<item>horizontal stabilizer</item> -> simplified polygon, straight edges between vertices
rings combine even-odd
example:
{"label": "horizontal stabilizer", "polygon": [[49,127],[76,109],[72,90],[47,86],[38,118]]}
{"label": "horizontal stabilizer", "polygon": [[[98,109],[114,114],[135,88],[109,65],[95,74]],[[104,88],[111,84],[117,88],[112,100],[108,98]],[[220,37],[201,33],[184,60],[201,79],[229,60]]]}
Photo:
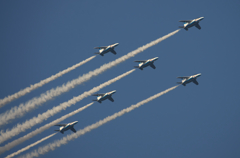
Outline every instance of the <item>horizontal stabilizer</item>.
{"label": "horizontal stabilizer", "polygon": [[93,100],[91,101],[99,101],[95,99]]}
{"label": "horizontal stabilizer", "polygon": [[182,82],[177,82],[177,84],[182,84]]}
{"label": "horizontal stabilizer", "polygon": [[134,66],[134,68],[139,68],[139,66]]}
{"label": "horizontal stabilizer", "polygon": [[59,132],[61,130],[55,130],[53,131],[58,131]]}
{"label": "horizontal stabilizer", "polygon": [[184,28],[184,26],[179,26],[179,28]]}
{"label": "horizontal stabilizer", "polygon": [[97,53],[93,53],[96,54],[101,54],[99,52],[95,52]]}

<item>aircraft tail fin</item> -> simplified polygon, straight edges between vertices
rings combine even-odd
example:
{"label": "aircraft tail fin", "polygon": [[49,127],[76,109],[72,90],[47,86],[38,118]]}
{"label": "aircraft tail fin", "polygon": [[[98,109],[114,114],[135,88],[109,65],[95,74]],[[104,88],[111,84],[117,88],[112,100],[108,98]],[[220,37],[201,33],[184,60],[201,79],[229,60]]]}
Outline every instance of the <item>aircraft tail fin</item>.
{"label": "aircraft tail fin", "polygon": [[53,130],[55,131],[62,132],[60,133],[64,134],[64,132],[59,130]]}
{"label": "aircraft tail fin", "polygon": [[184,28],[187,32],[188,30],[188,28],[186,28],[183,26],[179,26],[179,28]]}
{"label": "aircraft tail fin", "polygon": [[100,103],[102,102],[100,101],[99,101],[95,99],[91,101],[96,101]]}
{"label": "aircraft tail fin", "polygon": [[93,53],[96,54],[98,54],[102,56],[103,56],[103,54],[98,52]]}
{"label": "aircraft tail fin", "polygon": [[98,54],[102,56],[104,56],[102,53],[96,52],[93,54]]}
{"label": "aircraft tail fin", "polygon": [[98,52],[97,52],[93,54],[98,54],[102,56],[103,56],[103,54]]}

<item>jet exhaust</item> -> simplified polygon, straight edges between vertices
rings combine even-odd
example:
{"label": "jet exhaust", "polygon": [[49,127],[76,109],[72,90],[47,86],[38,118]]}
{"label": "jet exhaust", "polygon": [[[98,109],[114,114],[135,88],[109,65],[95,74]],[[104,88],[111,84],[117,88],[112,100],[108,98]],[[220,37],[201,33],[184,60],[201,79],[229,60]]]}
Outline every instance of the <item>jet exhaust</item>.
{"label": "jet exhaust", "polygon": [[180,85],[177,85],[159,93],[152,96],[136,104],[122,110],[95,123],[84,128],[85,129],[80,130],[73,134],[68,135],[59,140],[57,140],[52,143],[50,143],[33,151],[22,156],[20,157],[22,158],[26,158],[39,157],[37,156],[43,155],[51,150],[54,150],[62,145],[66,144],[70,141],[75,139],[87,133],[88,132],[101,126],[108,122],[113,120],[139,107],[165,94],[178,87]]}
{"label": "jet exhaust", "polygon": [[87,91],[76,97],[74,97],[66,102],[61,103],[60,105],[52,108],[45,112],[41,114],[38,114],[38,116],[31,119],[27,120],[23,123],[22,124],[18,124],[10,130],[8,128],[5,132],[3,131],[4,130],[0,131],[0,144],[9,139],[17,135],[22,132],[26,131],[26,130],[31,128],[36,125],[43,122],[43,121],[56,114],[76,103],[89,96],[90,96],[101,89],[119,80],[135,71],[135,69],[133,69],[131,70],[126,72],[114,78],[103,83],[98,86],[91,89],[92,90]]}
{"label": "jet exhaust", "polygon": [[23,152],[33,147],[46,140],[52,137],[56,134],[58,133],[54,133],[50,135],[45,137],[40,140],[38,140],[38,141],[27,146],[19,150],[18,151],[11,154],[6,157],[7,158],[11,158],[17,155],[18,155]]}
{"label": "jet exhaust", "polygon": [[34,90],[40,87],[41,87],[46,84],[71,71],[84,64],[88,62],[97,56],[92,56],[87,59],[80,62],[64,70],[57,73],[58,74],[52,75],[52,76],[40,81],[41,82],[35,83],[36,84],[29,86],[31,87],[27,87],[24,89],[19,91],[14,94],[8,96],[3,99],[0,99],[0,108],[4,106],[6,104],[25,95],[25,94],[29,93]]}
{"label": "jet exhaust", "polygon": [[133,51],[132,51],[125,55],[115,60],[101,66],[101,67],[87,73],[62,85],[47,91],[47,92],[41,94],[38,98],[36,97],[30,100],[26,103],[25,104],[21,104],[17,107],[18,106],[12,107],[10,111],[5,112],[4,114],[0,115],[0,126],[8,123],[12,120],[21,117],[27,113],[28,112],[32,110],[51,99],[62,94],[79,85],[89,80],[93,77],[98,75],[111,68],[119,64],[136,55],[153,46],[170,37],[180,31],[180,29],[177,30],[172,32],[147,44],[140,47]]}
{"label": "jet exhaust", "polygon": [[2,147],[0,147],[0,154],[5,153],[3,152],[7,151],[21,143],[25,141],[42,132],[48,129],[56,124],[57,124],[69,117],[70,117],[82,111],[92,105],[95,102],[92,102],[74,111],[59,118],[33,131],[24,136],[17,139],[9,143]]}

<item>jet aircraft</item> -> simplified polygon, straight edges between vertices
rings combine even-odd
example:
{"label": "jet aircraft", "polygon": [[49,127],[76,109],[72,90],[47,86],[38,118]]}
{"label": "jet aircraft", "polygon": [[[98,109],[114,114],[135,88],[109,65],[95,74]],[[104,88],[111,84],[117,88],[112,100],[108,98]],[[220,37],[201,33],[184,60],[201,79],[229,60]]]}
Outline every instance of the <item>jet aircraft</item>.
{"label": "jet aircraft", "polygon": [[201,73],[198,74],[190,76],[178,77],[176,77],[182,79],[182,82],[178,82],[176,83],[181,84],[185,86],[187,86],[185,85],[191,82],[196,83],[194,84],[198,85],[198,83],[196,79],[201,76]]}
{"label": "jet aircraft", "polygon": [[183,28],[188,31],[188,28],[195,26],[196,27],[200,30],[201,28],[199,24],[200,21],[204,19],[204,17],[201,17],[196,19],[190,20],[181,20],[178,22],[184,22],[184,26],[179,26],[179,28]]}
{"label": "jet aircraft", "polygon": [[114,102],[113,97],[112,99],[112,94],[116,93],[116,90],[113,91],[105,93],[94,94],[91,96],[98,96],[97,99],[96,99],[92,101],[96,101],[100,103],[104,100],[108,99],[113,102]]}
{"label": "jet aircraft", "polygon": [[75,133],[76,133],[76,130],[74,129],[74,125],[78,123],[78,121],[74,121],[74,122],[66,124],[58,124],[54,126],[60,126],[59,130],[54,130],[57,131],[58,131],[62,133],[63,135],[65,130],[66,131],[70,129],[71,130]]}
{"label": "jet aircraft", "polygon": [[111,52],[116,55],[116,53],[114,49],[115,47],[119,45],[119,43],[117,43],[107,46],[96,47],[93,49],[99,49],[99,52],[95,53],[96,54],[100,54],[98,55],[105,56],[103,55],[109,52]]}
{"label": "jet aircraft", "polygon": [[138,60],[133,62],[137,62],[140,64],[138,66],[134,66],[135,68],[139,68],[139,69],[143,70],[144,67],[151,66],[154,70],[156,68],[154,64],[153,65],[154,61],[155,61],[159,58],[157,57],[154,58],[146,60]]}

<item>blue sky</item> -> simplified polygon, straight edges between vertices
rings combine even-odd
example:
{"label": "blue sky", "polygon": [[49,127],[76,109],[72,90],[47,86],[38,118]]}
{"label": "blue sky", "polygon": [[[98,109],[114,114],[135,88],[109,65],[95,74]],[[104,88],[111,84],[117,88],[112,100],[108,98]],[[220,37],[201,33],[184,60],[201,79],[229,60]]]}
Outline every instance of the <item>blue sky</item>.
{"label": "blue sky", "polygon": [[[1,113],[50,89],[62,84],[99,67],[103,64],[116,59],[145,44],[178,29],[182,24],[177,21],[192,19],[204,16],[204,20],[200,22],[202,29],[192,28],[188,31],[182,30],[173,36],[143,52],[64,94],[52,100],[25,116],[1,128],[6,129],[33,117],[98,85],[123,73],[132,69],[137,64],[132,61],[160,57],[155,63],[156,69],[154,70],[149,67],[143,70],[137,70],[130,75],[99,91],[100,93],[117,90],[117,93],[113,95],[115,102],[105,101],[101,104],[95,103],[87,109],[72,117],[66,119],[63,123],[79,120],[79,123],[74,127],[78,130],[138,102],[175,85],[179,80],[176,76],[187,76],[202,72],[202,76],[198,79],[199,85],[189,84],[185,87],[181,86],[174,90],[123,116],[104,125],[53,151],[41,157],[64,157],[69,156],[92,157],[194,157],[239,157],[240,135],[239,96],[240,92],[239,83],[239,38],[240,34],[239,30],[240,2],[236,0],[226,1],[191,1],[187,0],[179,1],[170,0],[164,1],[151,0],[93,1],[58,1],[0,1],[0,10],[1,28],[0,32],[1,54],[0,62],[1,82],[0,98],[3,98],[71,66],[93,55],[94,47],[120,43],[116,48],[117,55],[107,54],[103,57],[98,56],[86,64],[1,108]],[[91,102],[94,97],[88,97],[44,122],[6,142],[2,145],[28,133],[37,128]],[[6,156],[48,135],[53,134],[54,126],[2,155]],[[65,135],[58,134],[32,149],[61,138],[72,132],[68,131]]]}

